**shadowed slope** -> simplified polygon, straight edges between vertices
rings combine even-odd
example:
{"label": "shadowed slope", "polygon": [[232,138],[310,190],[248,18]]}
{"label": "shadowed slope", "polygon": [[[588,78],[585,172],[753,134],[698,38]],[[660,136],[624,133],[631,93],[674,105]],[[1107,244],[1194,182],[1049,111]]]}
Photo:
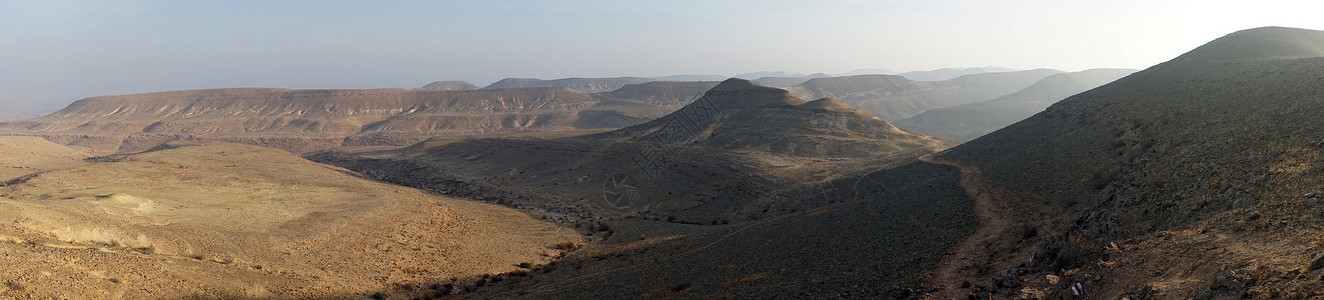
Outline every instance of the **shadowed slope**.
{"label": "shadowed slope", "polygon": [[[1046,111],[948,151],[942,156],[979,167],[989,183],[1002,189],[999,199],[1016,208],[1014,216],[1039,235],[1005,237],[1006,245],[995,247],[988,279],[1007,275],[1006,284],[974,286],[975,290],[992,291],[1001,296],[1020,295],[1019,287],[1048,286],[1046,298],[1063,294],[1067,284],[1084,280],[1093,297],[1116,298],[1122,295],[1202,298],[1280,295],[1286,298],[1303,298],[1324,286],[1318,279],[1323,271],[1309,267],[1318,255],[1318,249],[1302,246],[1324,242],[1319,226],[1324,211],[1315,203],[1324,171],[1319,140],[1324,138],[1324,126],[1318,121],[1318,108],[1324,106],[1324,57],[1310,46],[1324,43],[1324,32],[1276,28],[1258,28],[1230,34],[1178,58],[1054,104]],[[1040,245],[1031,250],[1010,248],[1015,243]],[[1043,279],[1049,274],[1064,277],[1051,285]],[[1267,40],[1286,40],[1292,43],[1258,43]]]}

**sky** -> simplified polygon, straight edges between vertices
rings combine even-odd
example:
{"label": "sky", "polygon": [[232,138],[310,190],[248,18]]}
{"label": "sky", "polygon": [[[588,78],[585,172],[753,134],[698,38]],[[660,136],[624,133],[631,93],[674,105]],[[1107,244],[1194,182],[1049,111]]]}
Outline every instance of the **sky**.
{"label": "sky", "polygon": [[1070,71],[1104,67],[1142,69],[1167,60],[1218,37],[1239,30],[1271,25],[1324,30],[1323,5],[1312,1],[1195,1],[1133,0],[1087,1],[1039,0],[968,1],[941,0],[697,1],[568,0],[527,1],[503,0],[468,1],[226,0],[0,0],[0,110],[55,109],[84,97],[171,90],[237,87],[320,88],[415,88],[436,80],[463,80],[482,85],[507,77],[554,78],[707,74],[728,75],[759,71],[836,74],[863,68],[879,68],[899,72],[954,67],[996,66],[1020,69],[1049,68]]}

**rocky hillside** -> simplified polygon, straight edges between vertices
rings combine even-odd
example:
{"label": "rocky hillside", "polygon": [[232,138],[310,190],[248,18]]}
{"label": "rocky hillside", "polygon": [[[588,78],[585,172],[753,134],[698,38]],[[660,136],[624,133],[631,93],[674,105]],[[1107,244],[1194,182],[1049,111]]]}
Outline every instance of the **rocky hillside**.
{"label": "rocky hillside", "polygon": [[274,147],[299,153],[345,146],[378,145],[409,145],[438,135],[489,133],[510,131],[615,128],[636,124],[658,117],[675,109],[643,103],[634,103],[627,107],[605,103],[584,93],[563,88],[527,88],[454,91],[419,90],[300,90],[248,88],[182,91],[90,98],[78,101],[51,115],[28,120],[0,123],[0,134],[40,136],[61,144],[82,146],[100,150],[127,152],[141,151],[171,140],[190,139],[216,140]]}
{"label": "rocky hillside", "polygon": [[423,90],[465,90],[478,89],[479,87],[468,82],[462,81],[436,81],[416,89]]}
{"label": "rocky hillside", "polygon": [[990,100],[929,110],[912,117],[895,122],[898,127],[933,136],[960,142],[968,141],[1021,120],[1043,110],[1052,104],[1067,97],[1108,83],[1137,71],[1128,69],[1093,69],[1079,72],[1058,74],[1047,77],[1016,93]]}
{"label": "rocky hillside", "polygon": [[992,292],[1003,298],[1036,293],[1049,299],[1063,296],[1069,283],[1083,282],[1091,298],[1108,299],[1189,298],[1204,299],[1263,298],[1315,299],[1323,289],[1324,257],[1324,206],[1318,205],[1322,192],[1324,123],[1317,122],[1324,103],[1324,31],[1269,27],[1236,32],[1211,42],[1177,58],[1084,93],[1072,96],[1025,120],[947,151],[943,157],[977,167],[991,185],[1001,188],[996,196],[1023,228],[1003,232],[1001,243],[993,246],[987,261],[971,262],[987,271],[965,291]]}
{"label": "rocky hillside", "polygon": [[655,81],[655,79],[635,77],[615,77],[613,78],[567,78],[551,80],[545,80],[529,78],[506,78],[484,87],[486,89],[516,88],[535,87],[560,87],[587,93],[591,93],[612,91],[620,88],[626,85]]}
{"label": "rocky hillside", "polygon": [[968,75],[945,81],[923,82],[910,80],[900,76],[888,75],[863,75],[812,79],[788,89],[799,97],[810,99],[825,98],[832,98],[867,112],[887,121],[894,121],[910,117],[931,109],[989,100],[1019,91],[1048,76],[1063,72],[1047,69],[1036,70]]}

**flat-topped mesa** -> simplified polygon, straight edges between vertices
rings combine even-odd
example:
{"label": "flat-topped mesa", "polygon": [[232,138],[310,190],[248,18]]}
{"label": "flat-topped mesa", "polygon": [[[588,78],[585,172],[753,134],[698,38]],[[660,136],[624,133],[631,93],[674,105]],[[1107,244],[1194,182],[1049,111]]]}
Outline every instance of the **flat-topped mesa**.
{"label": "flat-topped mesa", "polygon": [[806,109],[837,116],[851,117],[868,118],[877,119],[877,117],[866,113],[860,110],[841,102],[831,98],[823,98],[799,105],[798,107],[802,109]]}
{"label": "flat-topped mesa", "polygon": [[478,89],[481,88],[477,86],[465,81],[436,81],[416,89],[417,90],[465,90]]}

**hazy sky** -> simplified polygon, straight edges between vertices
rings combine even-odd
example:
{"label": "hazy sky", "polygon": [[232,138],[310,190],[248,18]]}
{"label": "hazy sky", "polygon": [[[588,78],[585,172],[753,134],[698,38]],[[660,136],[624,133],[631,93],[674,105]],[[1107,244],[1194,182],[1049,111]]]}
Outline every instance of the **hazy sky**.
{"label": "hazy sky", "polygon": [[1270,25],[1324,29],[1323,6],[1312,1],[1182,1],[1136,0],[1082,1],[1046,0],[956,1],[930,0],[904,1],[578,1],[361,1],[305,0],[298,1],[0,0],[0,104],[14,109],[19,102],[54,108],[88,96],[185,89],[231,87],[341,88],[412,88],[437,80],[466,80],[481,85],[506,77],[560,78],[565,77],[651,76],[682,74],[731,74],[771,70],[807,73],[841,73],[860,68],[884,68],[899,72],[947,67],[998,66],[1023,69],[1044,67],[1072,71],[1100,67],[1146,68],[1232,31]]}

